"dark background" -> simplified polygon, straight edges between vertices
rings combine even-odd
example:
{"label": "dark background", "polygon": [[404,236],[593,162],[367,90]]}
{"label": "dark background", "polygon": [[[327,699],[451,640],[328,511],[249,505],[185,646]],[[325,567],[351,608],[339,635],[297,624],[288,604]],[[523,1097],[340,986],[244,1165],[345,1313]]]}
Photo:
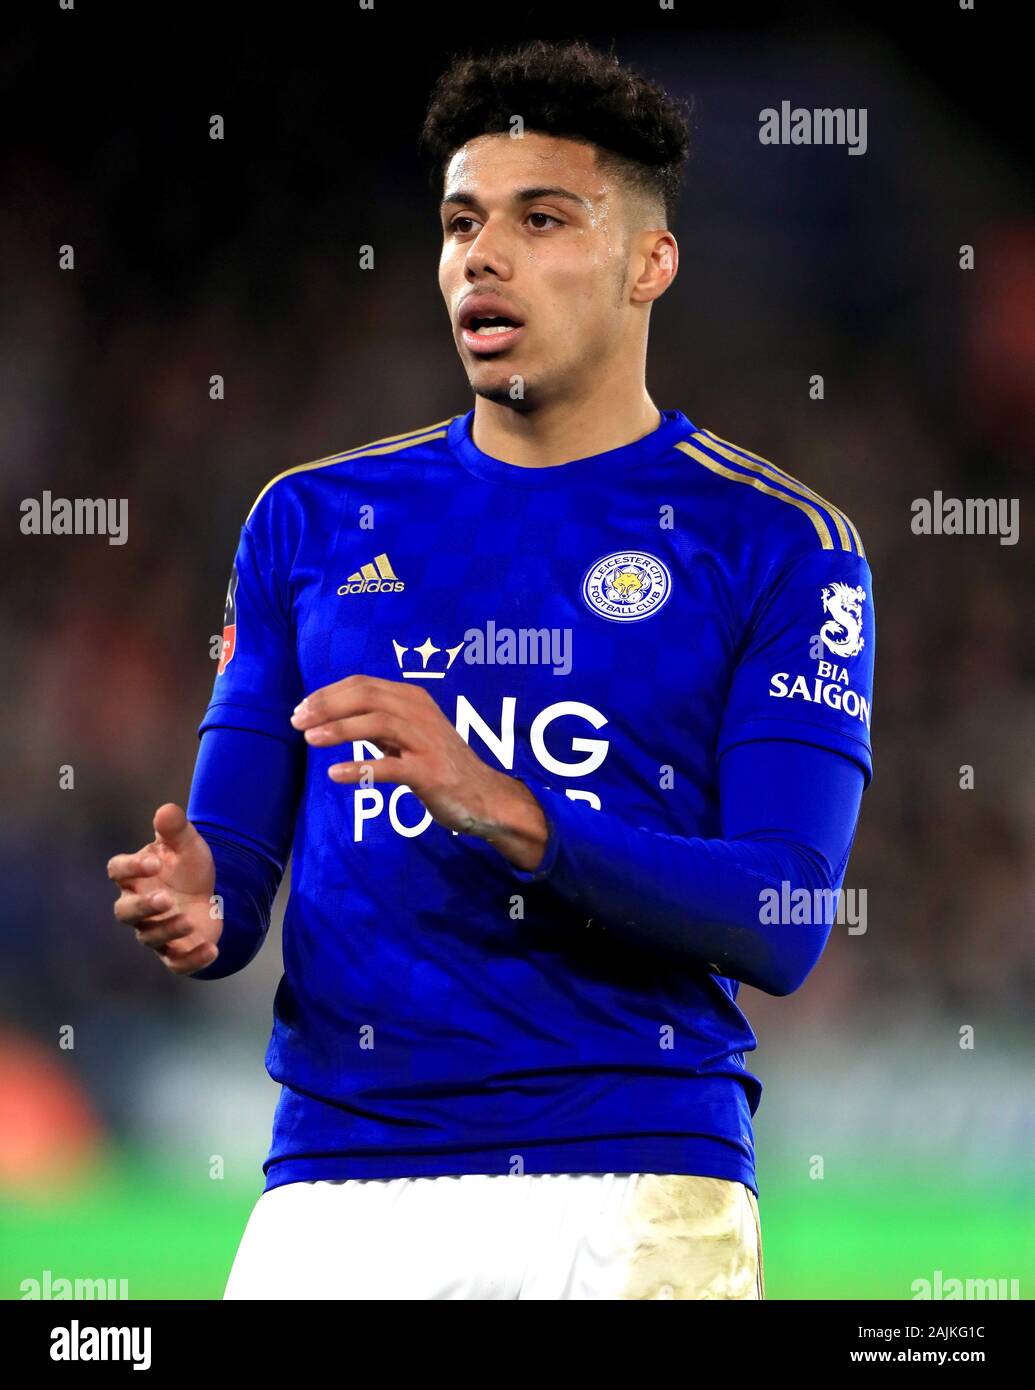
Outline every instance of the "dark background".
{"label": "dark background", "polygon": [[[436,421],[471,405],[435,277],[441,231],[415,143],[431,84],[452,52],[533,37],[587,37],[695,103],[694,150],[679,218],[680,276],[653,314],[647,382],[655,401],[772,460],[837,502],[861,530],[873,574],[877,631],[874,766],[845,887],[867,892],[867,932],[837,930],[806,986],[786,1000],[742,991],[761,1048],[746,1060],[768,1085],[758,1118],[762,1212],[770,1211],[772,1295],[906,1297],[910,1279],[957,1258],[962,1273],[1013,1275],[1031,1241],[1031,1200],[1019,1184],[1035,1138],[1030,1074],[1035,963],[1035,671],[1032,518],[1035,360],[1035,228],[1029,148],[1030,52],[994,4],[726,6],[398,5],[298,4],[266,16],[248,5],[23,7],[0,49],[4,134],[0,207],[2,464],[0,630],[9,699],[1,734],[0,1193],[7,1192],[11,1258],[0,1265],[0,1297],[68,1251],[56,1234],[93,1216],[102,1248],[141,1172],[175,1204],[222,1154],[238,1194],[215,1244],[174,1257],[143,1264],[133,1222],[119,1256],[144,1291],[219,1292],[244,1209],[257,1192],[275,1091],[260,1068],[280,956],[276,931],[246,975],[215,985],[174,979],[113,920],[106,859],[149,840],[155,806],[187,797],[237,530],[258,490],[282,469]],[[128,498],[130,541],[20,535],[20,502],[47,489],[56,496]],[[759,144],[758,111],[786,99],[803,107],[867,107],[867,150]],[[910,504],[938,489],[946,496],[1019,498],[1021,540],[913,535]],[[868,1180],[878,1167],[902,1216],[884,1246],[866,1247]],[[815,1154],[837,1156],[842,1214],[820,1213],[806,1167]],[[962,1202],[986,1243],[960,1251],[938,1242]],[[915,1217],[920,1190],[944,1194],[940,1217]],[[212,113],[226,117],[226,140],[207,138]],[[75,270],[58,269],[58,246],[75,246]],[[211,374],[225,376],[226,400],[208,399]],[[959,269],[961,245],[975,247],[976,269]],[[825,377],[825,400],[808,399],[814,373]],[[363,244],[375,247],[375,269],[358,269]],[[961,766],[975,767],[975,789],[960,790]],[[856,1230],[861,1253],[845,1255],[844,1231]],[[58,788],[61,766],[74,767],[75,789]]]}

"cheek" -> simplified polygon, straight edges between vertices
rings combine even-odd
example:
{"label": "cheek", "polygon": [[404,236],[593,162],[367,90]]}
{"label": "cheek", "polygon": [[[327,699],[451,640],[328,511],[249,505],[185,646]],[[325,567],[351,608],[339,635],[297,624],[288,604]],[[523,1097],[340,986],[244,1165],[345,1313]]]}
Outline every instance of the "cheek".
{"label": "cheek", "polygon": [[585,355],[588,345],[599,339],[602,329],[602,310],[599,301],[600,287],[597,277],[573,272],[543,285],[543,312],[538,315],[536,321],[542,331],[537,338],[540,347],[546,347],[555,359],[579,360]]}
{"label": "cheek", "polygon": [[602,277],[599,267],[586,265],[583,260],[573,264],[550,267],[549,273],[541,274],[544,307],[553,321],[566,322],[583,322],[596,316],[598,303],[602,289]]}
{"label": "cheek", "polygon": [[448,301],[457,282],[458,276],[462,274],[462,264],[458,259],[455,249],[445,245],[440,255],[438,270],[438,281],[441,293]]}
{"label": "cheek", "polygon": [[573,287],[575,291],[573,313],[588,330],[598,332],[609,320],[612,314],[615,297],[614,277],[610,267],[594,267],[592,274],[587,274]]}

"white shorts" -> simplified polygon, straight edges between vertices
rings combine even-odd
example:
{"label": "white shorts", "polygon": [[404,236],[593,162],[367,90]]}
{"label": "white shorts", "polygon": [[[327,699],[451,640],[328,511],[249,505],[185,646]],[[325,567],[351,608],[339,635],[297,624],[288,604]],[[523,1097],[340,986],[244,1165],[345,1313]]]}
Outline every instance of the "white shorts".
{"label": "white shorts", "polygon": [[225,1289],[224,1299],[391,1300],[764,1299],[760,1220],[755,1196],[743,1183],[699,1175],[584,1174],[482,1175],[296,1182],[262,1193],[250,1217]]}

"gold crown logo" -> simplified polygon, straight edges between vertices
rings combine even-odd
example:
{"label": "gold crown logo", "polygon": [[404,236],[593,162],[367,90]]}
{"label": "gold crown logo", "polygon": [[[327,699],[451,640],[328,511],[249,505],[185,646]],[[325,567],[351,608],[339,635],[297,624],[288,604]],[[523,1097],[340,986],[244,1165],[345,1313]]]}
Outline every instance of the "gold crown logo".
{"label": "gold crown logo", "polygon": [[[404,679],[430,680],[443,678],[464,645],[463,641],[452,648],[442,649],[432,642],[429,635],[421,646],[411,648],[404,646],[392,639],[397,662]],[[404,655],[410,651],[421,657],[421,669],[416,669],[411,662],[408,670],[404,662]],[[431,660],[434,655],[443,651],[448,659],[443,667],[441,662],[436,662],[431,666]]]}

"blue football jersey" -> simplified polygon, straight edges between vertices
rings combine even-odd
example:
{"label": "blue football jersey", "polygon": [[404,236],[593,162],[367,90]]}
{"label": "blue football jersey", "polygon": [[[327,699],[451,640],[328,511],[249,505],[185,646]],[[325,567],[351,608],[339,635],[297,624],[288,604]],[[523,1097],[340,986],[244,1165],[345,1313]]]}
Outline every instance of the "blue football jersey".
{"label": "blue football jersey", "polygon": [[708,964],[683,969],[587,928],[576,906],[551,892],[548,875],[520,874],[487,843],[440,827],[405,785],[342,786],[326,776],[332,762],[381,756],[369,743],[313,749],[288,722],[302,695],[358,672],[423,685],[480,758],[547,797],[663,835],[719,837],[719,761],[731,747],[755,740],[791,740],[844,755],[870,780],[874,624],[872,583],[860,536],[846,514],[780,468],[669,410],[654,431],[631,444],[553,467],[517,467],[484,454],[472,439],[473,412],[283,472],[261,489],[241,529],[228,592],[222,658],[199,734],[214,726],[256,731],[294,748],[302,776],[268,1071],[282,1085],[265,1185],[312,1179],[508,1172],[644,1171],[705,1174],[742,1181],[757,1193],[752,1127],[762,1088],[743,1058],[757,1043],[737,1000],[739,984]]}

